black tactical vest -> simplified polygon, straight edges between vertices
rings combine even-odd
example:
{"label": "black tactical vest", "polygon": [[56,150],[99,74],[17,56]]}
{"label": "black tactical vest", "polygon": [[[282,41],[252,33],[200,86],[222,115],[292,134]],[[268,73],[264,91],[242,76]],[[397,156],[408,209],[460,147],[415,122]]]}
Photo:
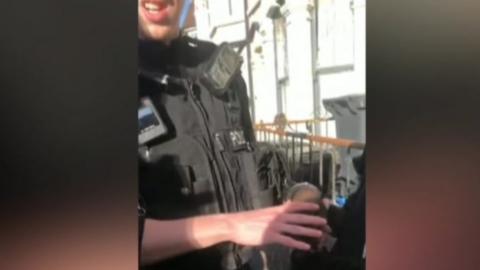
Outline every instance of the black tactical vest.
{"label": "black tactical vest", "polygon": [[[149,97],[167,128],[167,133],[139,147],[139,172],[140,192],[145,203],[147,217],[158,219],[175,219],[207,214],[235,212],[261,207],[261,202],[256,199],[261,191],[257,179],[253,151],[255,144],[253,129],[248,109],[248,100],[245,83],[239,74],[234,78],[225,94],[217,97],[197,82],[198,66],[207,61],[217,47],[213,44],[186,38],[174,41],[168,49],[159,43],[140,42],[139,98]],[[236,269],[248,262],[250,250],[227,242],[205,250],[192,252],[144,269]]]}

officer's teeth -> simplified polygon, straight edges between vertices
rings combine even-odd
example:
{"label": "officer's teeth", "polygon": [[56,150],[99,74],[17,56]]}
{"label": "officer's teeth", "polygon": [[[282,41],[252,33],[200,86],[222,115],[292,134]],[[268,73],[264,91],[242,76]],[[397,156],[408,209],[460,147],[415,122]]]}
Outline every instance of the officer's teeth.
{"label": "officer's teeth", "polygon": [[145,8],[149,11],[154,12],[159,10],[159,6],[155,4],[151,3],[145,3]]}

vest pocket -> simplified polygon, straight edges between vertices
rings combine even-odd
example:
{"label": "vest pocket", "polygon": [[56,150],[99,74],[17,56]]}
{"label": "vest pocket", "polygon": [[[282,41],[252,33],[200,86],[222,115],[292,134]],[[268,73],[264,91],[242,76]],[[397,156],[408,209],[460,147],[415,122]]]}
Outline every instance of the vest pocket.
{"label": "vest pocket", "polygon": [[180,182],[180,193],[185,196],[189,196],[193,194],[193,185],[195,181],[195,176],[193,170],[191,166],[177,165],[176,166]]}
{"label": "vest pocket", "polygon": [[179,169],[181,177],[180,177],[182,182],[180,190],[181,194],[184,196],[190,207],[198,209],[200,213],[219,213],[218,207],[215,196],[215,191],[212,184],[206,176],[202,175],[202,171],[201,166],[197,165],[180,165],[178,169]]}
{"label": "vest pocket", "polygon": [[218,203],[215,197],[215,192],[210,182],[205,179],[201,179],[201,180],[194,182],[193,188],[195,193],[195,203],[200,209],[202,213],[206,214],[219,213]]}

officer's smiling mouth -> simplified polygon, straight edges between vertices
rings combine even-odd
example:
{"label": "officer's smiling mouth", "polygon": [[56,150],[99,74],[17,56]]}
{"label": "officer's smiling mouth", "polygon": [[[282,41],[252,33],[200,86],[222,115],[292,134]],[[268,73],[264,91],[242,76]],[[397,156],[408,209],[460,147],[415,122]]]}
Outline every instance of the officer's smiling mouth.
{"label": "officer's smiling mouth", "polygon": [[147,0],[141,2],[141,6],[142,12],[147,20],[153,23],[159,24],[163,24],[168,22],[169,17],[168,10],[168,5],[166,1],[158,0]]}

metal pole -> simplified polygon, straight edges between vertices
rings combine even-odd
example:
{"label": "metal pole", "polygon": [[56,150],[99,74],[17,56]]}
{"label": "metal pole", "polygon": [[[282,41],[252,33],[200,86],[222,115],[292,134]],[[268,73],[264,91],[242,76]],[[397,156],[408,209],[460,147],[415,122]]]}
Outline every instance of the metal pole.
{"label": "metal pole", "polygon": [[277,112],[278,114],[283,113],[282,98],[280,91],[279,85],[278,70],[278,59],[277,38],[277,34],[276,36],[277,30],[276,21],[273,17],[272,19],[273,27],[273,37],[274,57],[275,79],[275,83],[277,98]]}
{"label": "metal pole", "polygon": [[[247,48],[246,52],[247,56],[247,60],[248,80],[248,84],[250,100],[251,110],[251,116],[253,123],[256,123],[255,114],[255,101],[254,97],[253,80],[251,64],[251,47],[250,42],[247,42]],[[244,8],[245,30],[245,37],[247,40],[247,36],[249,31],[250,22],[249,24],[248,9],[248,0],[244,0]]]}
{"label": "metal pole", "polygon": [[[318,59],[318,32],[319,34],[318,27],[318,0],[314,0],[314,14],[312,17],[312,63],[313,71],[312,69],[314,87],[313,88],[314,94],[313,92],[314,103],[313,101],[314,111],[314,119],[321,118],[321,89],[319,77],[316,72]],[[320,135],[321,129],[321,122],[314,122],[313,127],[313,133],[316,135]]]}

